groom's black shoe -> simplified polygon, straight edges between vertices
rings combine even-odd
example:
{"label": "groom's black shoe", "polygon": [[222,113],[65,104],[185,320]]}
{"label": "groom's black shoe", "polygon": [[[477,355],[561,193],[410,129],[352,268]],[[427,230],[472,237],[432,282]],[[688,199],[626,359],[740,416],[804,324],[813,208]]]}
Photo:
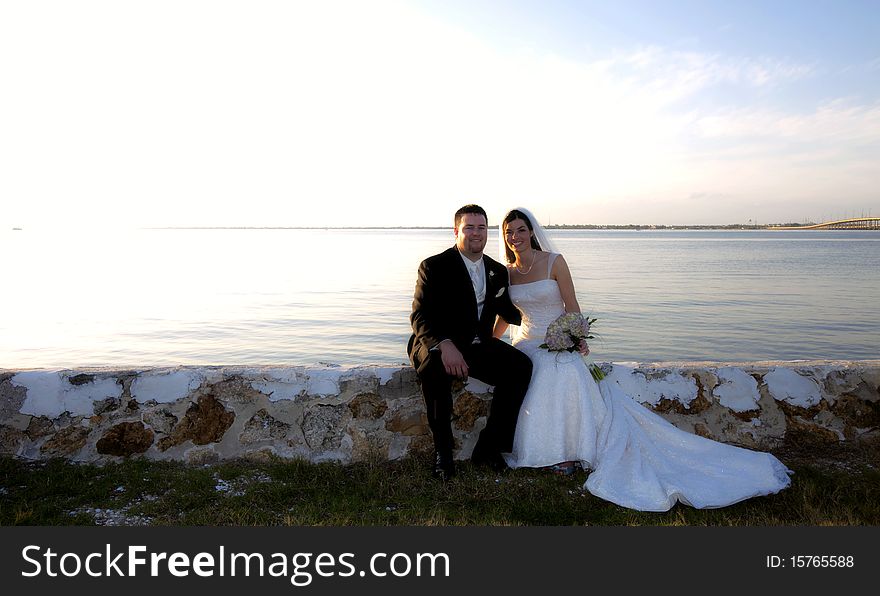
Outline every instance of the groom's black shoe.
{"label": "groom's black shoe", "polygon": [[452,479],[456,475],[454,462],[451,454],[442,454],[438,452],[435,455],[435,461],[433,469],[433,476],[441,481],[445,483]]}

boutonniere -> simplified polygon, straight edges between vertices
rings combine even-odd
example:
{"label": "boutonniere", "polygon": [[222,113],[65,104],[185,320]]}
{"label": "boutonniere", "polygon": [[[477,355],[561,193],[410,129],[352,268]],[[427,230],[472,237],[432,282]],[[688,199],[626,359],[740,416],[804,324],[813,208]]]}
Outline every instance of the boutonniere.
{"label": "boutonniere", "polygon": [[491,278],[494,277],[495,273],[494,271],[490,270],[489,270],[488,274],[490,279]]}

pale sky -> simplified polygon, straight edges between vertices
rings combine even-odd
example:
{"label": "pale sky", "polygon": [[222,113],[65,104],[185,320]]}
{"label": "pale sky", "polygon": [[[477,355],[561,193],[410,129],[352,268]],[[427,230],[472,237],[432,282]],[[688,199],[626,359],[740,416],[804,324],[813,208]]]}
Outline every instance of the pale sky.
{"label": "pale sky", "polygon": [[505,210],[522,204],[546,224],[695,224],[805,221],[880,213],[880,1],[557,1],[445,0],[316,2],[150,0],[0,1],[0,229],[83,226],[446,226],[459,205],[477,201],[489,211],[493,225]]}

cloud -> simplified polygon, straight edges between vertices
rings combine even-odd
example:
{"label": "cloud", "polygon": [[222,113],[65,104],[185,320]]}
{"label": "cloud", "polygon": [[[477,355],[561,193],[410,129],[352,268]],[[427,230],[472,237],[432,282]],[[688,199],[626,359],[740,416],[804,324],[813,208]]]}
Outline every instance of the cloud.
{"label": "cloud", "polygon": [[769,57],[729,57],[714,53],[687,52],[674,50],[658,46],[647,46],[627,54],[620,55],[604,63],[606,70],[627,81],[634,87],[649,93],[659,102],[669,103],[692,96],[703,90],[719,84],[742,85],[755,88],[776,86],[806,78],[815,74],[815,67]]}
{"label": "cloud", "polygon": [[749,108],[729,109],[698,118],[695,123],[696,130],[705,138],[745,139],[775,139],[798,142],[802,144],[827,143],[863,143],[880,142],[880,102],[869,105],[856,105],[845,99],[839,99],[819,105],[811,112],[801,114],[760,108]]}

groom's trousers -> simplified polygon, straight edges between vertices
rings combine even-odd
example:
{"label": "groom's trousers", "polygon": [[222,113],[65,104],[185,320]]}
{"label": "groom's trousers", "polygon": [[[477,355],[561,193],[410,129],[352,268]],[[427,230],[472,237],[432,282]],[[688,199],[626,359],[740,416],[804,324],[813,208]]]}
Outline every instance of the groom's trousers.
{"label": "groom's trousers", "polygon": [[[469,376],[495,387],[486,426],[479,436],[478,448],[485,453],[511,452],[518,413],[531,378],[532,364],[528,356],[500,339],[488,339],[461,349],[469,370]],[[415,364],[426,405],[428,422],[433,434],[435,448],[442,456],[451,458],[454,448],[452,428],[453,405],[451,392],[453,378],[446,373],[439,350],[427,351],[426,360]]]}

